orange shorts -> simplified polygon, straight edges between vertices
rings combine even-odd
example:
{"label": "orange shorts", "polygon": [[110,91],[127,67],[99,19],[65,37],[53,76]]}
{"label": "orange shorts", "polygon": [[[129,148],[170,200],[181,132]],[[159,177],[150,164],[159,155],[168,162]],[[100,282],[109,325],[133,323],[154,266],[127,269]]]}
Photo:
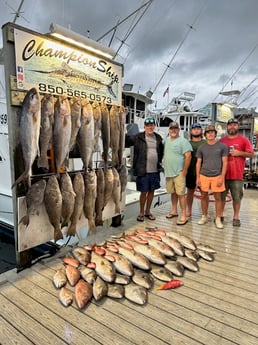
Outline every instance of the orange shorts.
{"label": "orange shorts", "polygon": [[220,177],[220,175],[212,177],[208,177],[203,175],[200,175],[200,181],[201,185],[200,188],[202,192],[209,192],[210,189],[213,192],[223,192],[225,189],[225,183],[224,180],[221,186],[218,186],[218,181]]}

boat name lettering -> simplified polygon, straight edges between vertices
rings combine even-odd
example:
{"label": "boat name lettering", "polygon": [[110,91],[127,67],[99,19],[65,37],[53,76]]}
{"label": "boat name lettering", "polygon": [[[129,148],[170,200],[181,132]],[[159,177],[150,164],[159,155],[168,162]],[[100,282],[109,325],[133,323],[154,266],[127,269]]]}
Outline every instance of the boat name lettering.
{"label": "boat name lettering", "polygon": [[89,66],[94,69],[96,69],[100,72],[105,73],[109,77],[110,77],[113,82],[118,83],[119,79],[118,75],[112,71],[112,66],[106,66],[109,64],[103,60],[99,60],[98,62],[91,60],[83,54],[77,54],[74,50],[69,53],[63,50],[55,50],[52,48],[48,48],[44,47],[44,41],[42,41],[37,45],[36,40],[32,39],[25,45],[22,54],[22,58],[25,62],[29,60],[35,56],[38,57],[42,57],[57,58],[62,59],[66,61],[67,65],[72,61],[81,64]]}

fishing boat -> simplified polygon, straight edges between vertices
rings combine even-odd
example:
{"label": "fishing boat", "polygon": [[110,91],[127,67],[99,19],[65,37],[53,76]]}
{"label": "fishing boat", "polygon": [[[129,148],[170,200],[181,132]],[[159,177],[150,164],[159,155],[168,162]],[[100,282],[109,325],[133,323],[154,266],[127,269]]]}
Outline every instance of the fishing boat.
{"label": "fishing boat", "polygon": [[[5,96],[5,90],[1,81],[0,89],[1,87],[0,96],[0,224],[6,224],[13,225],[13,213],[11,185],[10,165],[9,150],[8,134],[7,113],[6,103]],[[2,66],[0,66],[1,80],[4,80]]]}

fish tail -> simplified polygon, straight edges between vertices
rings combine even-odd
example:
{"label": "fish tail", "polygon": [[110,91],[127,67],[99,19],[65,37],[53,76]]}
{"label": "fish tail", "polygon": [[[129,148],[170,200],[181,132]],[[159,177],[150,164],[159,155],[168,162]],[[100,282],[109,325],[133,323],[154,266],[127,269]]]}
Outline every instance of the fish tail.
{"label": "fish tail", "polygon": [[63,235],[60,229],[55,229],[54,232],[54,241],[56,242],[61,239],[63,239]]}
{"label": "fish tail", "polygon": [[72,223],[69,227],[67,232],[67,236],[75,236],[76,232],[76,224],[74,224]]}
{"label": "fish tail", "polygon": [[88,223],[90,232],[92,233],[96,233],[96,225],[94,221],[89,221]]}
{"label": "fish tail", "polygon": [[115,207],[115,213],[121,214],[120,213],[120,208],[117,204]]}
{"label": "fish tail", "polygon": [[28,215],[24,215],[26,216],[22,217],[19,223],[19,224],[23,223],[21,224],[26,225],[26,228],[29,224],[29,216]]}
{"label": "fish tail", "polygon": [[159,286],[155,289],[158,290],[163,290],[165,286],[165,284],[163,284]]}
{"label": "fish tail", "polygon": [[27,180],[28,182],[29,187],[31,184],[30,178],[29,178],[30,176],[29,172],[25,171],[24,171],[16,180],[13,184],[11,188],[13,188],[23,181]]}
{"label": "fish tail", "polygon": [[103,221],[102,217],[98,216],[100,217],[96,217],[95,220],[95,225],[98,226],[102,226],[103,225]]}
{"label": "fish tail", "polygon": [[48,158],[45,156],[40,156],[38,159],[37,164],[38,168],[43,168],[48,170],[49,168]]}
{"label": "fish tail", "polygon": [[68,226],[68,220],[64,220],[61,225],[61,228]]}

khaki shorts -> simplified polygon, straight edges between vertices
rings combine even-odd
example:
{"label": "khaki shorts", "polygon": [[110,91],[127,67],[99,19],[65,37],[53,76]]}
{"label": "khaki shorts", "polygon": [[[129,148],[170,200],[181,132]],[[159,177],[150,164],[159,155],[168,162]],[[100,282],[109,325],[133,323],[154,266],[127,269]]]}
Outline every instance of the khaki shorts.
{"label": "khaki shorts", "polygon": [[169,193],[171,194],[176,192],[177,195],[183,195],[185,194],[186,182],[186,177],[181,174],[180,174],[175,177],[167,177],[166,180],[166,187],[167,193]]}
{"label": "khaki shorts", "polygon": [[222,185],[218,187],[218,181],[220,177],[220,175],[212,177],[208,177],[203,175],[200,175],[200,181],[201,185],[200,188],[202,192],[209,192],[210,189],[213,192],[223,192],[225,189],[225,182],[223,181]]}

